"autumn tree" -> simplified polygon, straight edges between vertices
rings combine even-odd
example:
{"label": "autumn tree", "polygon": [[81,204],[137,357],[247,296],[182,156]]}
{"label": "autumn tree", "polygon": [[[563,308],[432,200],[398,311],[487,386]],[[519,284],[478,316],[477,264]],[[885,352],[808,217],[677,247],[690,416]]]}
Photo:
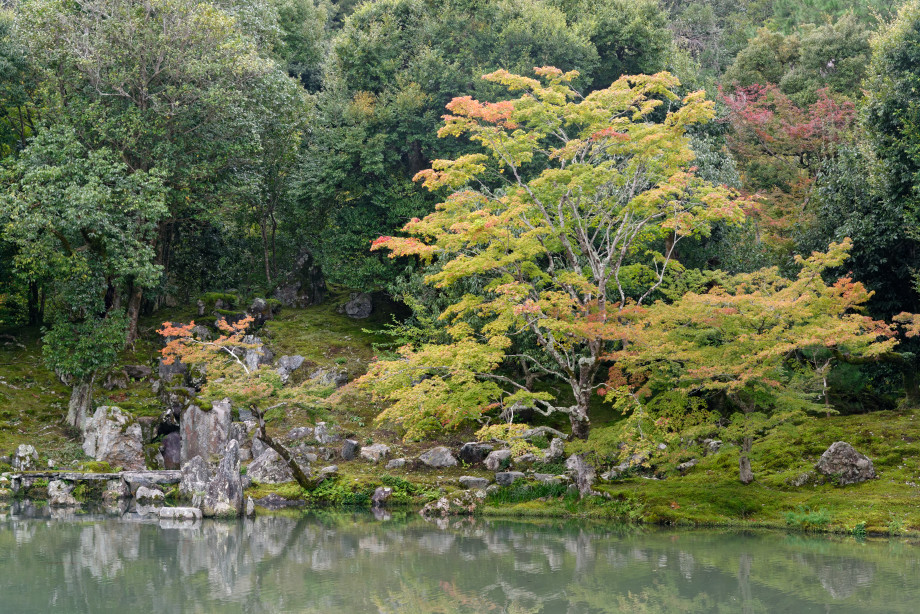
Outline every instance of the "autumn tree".
{"label": "autumn tree", "polygon": [[723,436],[740,445],[739,478],[749,484],[754,478],[749,459],[754,439],[780,423],[808,412],[832,413],[827,376],[837,363],[889,359],[897,342],[893,327],[861,313],[872,293],[846,276],[829,285],[822,276],[845,261],[852,243],[848,240],[807,258],[795,257],[801,270],[795,279],[785,279],[775,267],[731,277],[704,293],[689,292],[673,303],[656,302],[635,319],[634,336],[608,358],[615,362],[609,395],[628,395],[641,406],[657,391],[677,389],[709,401],[712,408],[727,405],[728,422]]}
{"label": "autumn tree", "polygon": [[[402,426],[410,438],[479,418],[489,410],[527,407],[547,416],[558,411],[568,415],[574,436],[586,439],[590,424],[589,408],[611,343],[618,338],[620,314],[648,302],[665,279],[677,245],[686,238],[706,233],[715,220],[738,220],[742,211],[730,191],[710,184],[694,176],[686,126],[712,118],[714,106],[698,91],[680,100],[673,92],[679,81],[668,73],[620,78],[611,86],[582,97],[570,85],[578,75],[550,67],[537,69],[538,80],[498,71],[484,78],[523,94],[518,98],[488,104],[464,96],[451,101],[440,136],[467,137],[486,151],[438,161],[417,176],[428,189],[449,193],[434,213],[405,225],[406,238],[385,236],[375,241],[373,249],[389,249],[392,256],[416,256],[439,265],[426,281],[443,290],[475,277],[483,283],[439,314],[449,333],[448,342],[401,347],[398,359],[376,361],[362,381],[391,404],[378,418]],[[567,387],[564,397],[530,389],[502,373],[502,366],[525,360],[537,374]],[[531,336],[533,351],[512,351],[515,339]],[[666,102],[672,107],[658,123],[648,118]]]}
{"label": "autumn tree", "polygon": [[732,129],[725,139],[740,167],[743,189],[754,197],[760,205],[748,212],[757,223],[763,239],[772,248],[783,254],[794,251],[797,235],[814,222],[815,208],[812,199],[816,177],[836,154],[840,146],[851,138],[856,116],[855,104],[845,99],[834,99],[826,89],[818,91],[818,101],[805,108],[798,106],[776,85],[755,85],[737,88],[730,94],[723,94],[722,99],[728,109],[727,121]]}
{"label": "autumn tree", "polygon": [[195,335],[195,321],[185,324],[166,322],[157,332],[167,341],[161,352],[163,363],[169,365],[177,361],[194,366],[206,374],[206,381],[200,390],[198,400],[207,405],[211,401],[226,398],[251,410],[259,425],[256,436],[276,452],[289,466],[295,479],[302,487],[311,489],[319,483],[309,477],[309,468],[302,467],[293,453],[268,433],[264,414],[271,410],[302,406],[318,402],[324,393],[312,383],[306,382],[296,386],[286,386],[277,372],[269,366],[259,365],[253,370],[247,365],[243,355],[247,351],[259,351],[257,345],[247,342],[247,333],[254,320],[248,316],[234,323],[221,319],[216,323],[221,333],[214,339],[202,339]]}

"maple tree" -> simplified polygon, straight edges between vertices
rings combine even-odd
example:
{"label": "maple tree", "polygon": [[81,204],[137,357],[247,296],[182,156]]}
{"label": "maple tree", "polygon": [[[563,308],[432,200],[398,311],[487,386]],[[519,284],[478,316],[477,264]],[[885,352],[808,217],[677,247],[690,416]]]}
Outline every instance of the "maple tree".
{"label": "maple tree", "polygon": [[[539,80],[499,70],[483,78],[524,94],[515,99],[487,104],[465,96],[453,99],[438,136],[467,137],[486,151],[438,161],[415,177],[429,189],[451,192],[431,215],[411,221],[402,229],[409,237],[379,237],[371,249],[389,249],[391,256],[416,256],[439,265],[425,280],[441,290],[468,279],[480,279],[480,291],[472,291],[440,313],[450,342],[407,345],[398,350],[399,358],[377,361],[360,381],[391,404],[377,420],[402,426],[408,439],[482,418],[485,412],[528,408],[546,416],[559,411],[569,416],[574,437],[588,437],[589,409],[609,346],[618,336],[618,316],[652,298],[665,279],[679,242],[707,232],[715,220],[741,220],[741,204],[731,191],[695,177],[685,127],[713,118],[713,104],[697,91],[680,99],[674,92],[680,82],[668,73],[620,78],[609,87],[583,97],[570,86],[577,73],[547,67],[535,69]],[[528,388],[501,372],[511,362],[525,361],[531,371],[565,386],[566,396]],[[667,103],[670,110],[657,123],[649,117]],[[532,344],[514,343],[527,336]]]}
{"label": "maple tree", "polygon": [[801,271],[794,280],[782,277],[775,266],[728,278],[704,294],[689,292],[673,303],[656,302],[634,319],[633,335],[623,347],[608,357],[615,362],[608,395],[628,397],[641,406],[656,391],[678,388],[701,397],[728,401],[732,415],[723,436],[740,444],[739,473],[742,483],[754,480],[749,458],[754,438],[778,424],[809,411],[831,413],[827,376],[837,361],[889,359],[898,341],[895,327],[860,313],[871,294],[863,285],[846,276],[829,285],[822,277],[828,270],[843,265],[852,243],[847,240],[830,246],[826,253],[813,253],[809,258],[795,256]]}
{"label": "maple tree", "polygon": [[730,95],[721,91],[721,98],[729,110],[727,120],[732,129],[727,138],[727,144],[741,167],[742,187],[760,204],[747,212],[759,223],[763,238],[774,247],[792,249],[792,233],[813,221],[814,211],[810,205],[817,175],[827,160],[836,155],[838,147],[849,139],[856,115],[855,105],[847,99],[833,96],[828,87],[817,91],[817,101],[807,107],[798,106],[777,85],[769,84],[736,88]]}

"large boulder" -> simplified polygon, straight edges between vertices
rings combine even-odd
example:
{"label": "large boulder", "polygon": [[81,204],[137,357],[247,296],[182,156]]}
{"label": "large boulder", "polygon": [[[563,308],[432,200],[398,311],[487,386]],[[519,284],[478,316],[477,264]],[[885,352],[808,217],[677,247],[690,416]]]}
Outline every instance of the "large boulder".
{"label": "large boulder", "polygon": [[392,488],[380,486],[376,489],[371,499],[372,507],[377,508],[384,507],[392,494]]}
{"label": "large boulder", "polygon": [[48,504],[51,506],[75,506],[80,504],[71,494],[74,489],[74,484],[61,480],[51,480],[48,484]]}
{"label": "large boulder", "polygon": [[209,465],[202,457],[197,455],[182,466],[182,474],[179,487],[179,493],[181,497],[193,500],[193,505],[198,506],[206,491],[211,478]]}
{"label": "large boulder", "polygon": [[274,450],[270,448],[266,448],[249,466],[247,470],[247,476],[251,478],[254,482],[266,484],[276,484],[293,481],[293,474],[287,462]]}
{"label": "large boulder", "polygon": [[483,462],[485,459],[494,448],[492,444],[477,442],[468,442],[463,444],[459,451],[459,459],[468,464],[471,465]]}
{"label": "large boulder", "polygon": [[165,469],[170,470],[181,469],[181,434],[177,431],[173,431],[165,436],[162,440],[160,451],[162,455]]}
{"label": "large boulder", "polygon": [[305,357],[298,355],[292,356],[283,356],[279,358],[276,364],[276,371],[279,375],[281,377],[282,383],[288,382],[292,373],[301,367],[305,361]]}
{"label": "large boulder", "polygon": [[489,484],[489,479],[473,476],[461,476],[458,481],[462,487],[466,489],[485,489]]}
{"label": "large boulder", "polygon": [[221,459],[215,474],[208,484],[201,506],[203,516],[210,517],[238,517],[242,515],[244,508],[243,488],[240,472],[239,443],[235,440],[229,440],[221,454]]}
{"label": "large boulder", "polygon": [[448,448],[444,446],[438,446],[427,451],[419,456],[419,461],[425,465],[432,468],[443,468],[456,466],[458,464],[457,459],[453,456]]}
{"label": "large boulder", "polygon": [[484,461],[485,467],[491,471],[498,471],[509,466],[512,453],[510,449],[502,449],[490,452]]}
{"label": "large boulder", "polygon": [[85,453],[97,461],[106,462],[113,467],[120,467],[125,470],[143,470],[145,466],[141,427],[117,407],[100,406],[91,418],[84,423],[83,433],[84,441],[82,446]]}
{"label": "large boulder", "polygon": [[835,477],[840,485],[846,485],[858,483],[877,477],[872,461],[868,458],[854,449],[849,443],[839,441],[833,443],[822,455],[815,467],[822,474]]}
{"label": "large boulder", "polygon": [[18,446],[12,457],[11,465],[14,470],[23,471],[27,471],[32,469],[38,460],[38,454],[36,450],[32,445],[23,444]]}
{"label": "large boulder", "polygon": [[501,486],[510,486],[516,481],[525,477],[524,473],[516,471],[510,471],[506,472],[497,472],[495,475],[496,483]]}
{"label": "large boulder", "polygon": [[593,488],[596,476],[596,472],[594,467],[585,461],[584,456],[574,454],[566,460],[567,472],[574,482],[581,496],[592,494],[596,494]]}
{"label": "large boulder", "polygon": [[219,454],[228,441],[231,422],[231,405],[229,399],[212,402],[212,408],[206,411],[193,404],[188,407],[182,416],[180,427],[181,439],[180,459],[182,466],[196,456],[200,456],[207,461],[213,456]]}
{"label": "large boulder", "polygon": [[344,305],[343,310],[345,314],[354,319],[364,319],[371,315],[373,308],[372,300],[370,294],[366,293],[352,293],[348,302]]}
{"label": "large boulder", "polygon": [[361,446],[357,440],[349,439],[345,439],[341,451],[341,456],[343,460],[350,461],[355,459],[360,452]]}

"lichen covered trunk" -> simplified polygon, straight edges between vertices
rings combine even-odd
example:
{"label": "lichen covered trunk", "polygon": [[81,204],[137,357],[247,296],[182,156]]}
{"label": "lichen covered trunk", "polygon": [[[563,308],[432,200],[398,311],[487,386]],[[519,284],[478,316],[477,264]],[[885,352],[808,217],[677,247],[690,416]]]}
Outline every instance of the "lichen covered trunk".
{"label": "lichen covered trunk", "polygon": [[754,481],[754,476],[752,471],[749,457],[752,447],[752,437],[743,437],[739,461],[739,479],[744,484],[749,484]]}
{"label": "lichen covered trunk", "polygon": [[81,430],[91,407],[92,397],[92,388],[93,378],[88,381],[79,381],[74,383],[71,396],[68,407],[68,412],[66,420],[69,425]]}

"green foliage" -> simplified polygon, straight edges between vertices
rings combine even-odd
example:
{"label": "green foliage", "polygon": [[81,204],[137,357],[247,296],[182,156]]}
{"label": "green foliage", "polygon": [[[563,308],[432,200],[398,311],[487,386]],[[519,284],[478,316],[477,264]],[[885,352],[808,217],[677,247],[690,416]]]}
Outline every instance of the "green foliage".
{"label": "green foliage", "polygon": [[806,106],[816,102],[818,89],[828,88],[835,93],[855,98],[860,95],[860,87],[869,64],[870,52],[869,38],[870,30],[853,16],[847,16],[835,22],[818,26],[805,26],[789,35],[763,28],[738,55],[733,64],[724,74],[722,81],[731,87],[775,84],[798,105]]}
{"label": "green foliage", "polygon": [[816,511],[812,511],[807,507],[799,507],[794,511],[790,511],[785,514],[786,525],[804,530],[822,530],[830,523],[830,516],[823,508]]}
{"label": "green foliage", "polygon": [[520,480],[510,486],[501,487],[489,493],[486,498],[486,503],[494,505],[499,504],[510,504],[519,503],[546,498],[561,498],[567,496],[573,500],[578,498],[578,492],[568,493],[568,484],[549,484],[543,483],[533,484],[525,483]]}

